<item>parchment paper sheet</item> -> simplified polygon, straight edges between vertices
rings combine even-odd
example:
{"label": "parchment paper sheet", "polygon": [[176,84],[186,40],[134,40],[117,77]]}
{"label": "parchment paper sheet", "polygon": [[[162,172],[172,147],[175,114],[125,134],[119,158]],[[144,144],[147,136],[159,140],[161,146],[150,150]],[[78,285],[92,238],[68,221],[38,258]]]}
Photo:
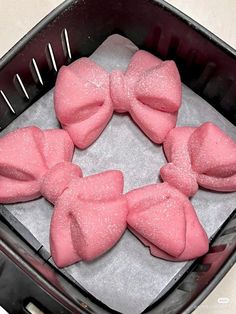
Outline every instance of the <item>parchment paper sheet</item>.
{"label": "parchment paper sheet", "polygon": [[[148,250],[127,230],[119,243],[109,252],[95,261],[90,263],[81,262],[65,269],[81,286],[107,305],[120,312],[130,314],[140,313],[155,300],[164,288],[178,273],[187,263],[178,263],[168,262],[151,256]],[[81,151],[77,149],[74,156],[74,162],[80,165],[85,176],[109,169],[119,169],[123,171],[125,178],[125,191],[144,185],[157,182],[160,167],[166,162],[161,146],[154,145],[133,122],[128,115],[121,115],[115,114],[102,134],[92,146],[85,150]],[[200,220],[210,238],[234,209],[236,204],[236,193],[218,193],[199,190],[192,200]],[[178,122],[179,126],[189,125],[196,126],[206,121],[211,121],[215,123],[236,140],[236,128],[207,103],[183,84],[183,103],[179,113]],[[31,202],[6,206],[11,213],[30,230],[33,235],[49,250],[49,225],[53,207],[44,199],[42,198]],[[106,40],[94,53],[91,58],[109,71],[116,68],[125,69],[131,57],[137,48],[133,43],[121,36],[115,35]],[[55,117],[53,106],[53,90],[51,90],[14,121],[3,133],[6,133],[17,128],[32,125],[36,125],[44,129],[60,127]]]}

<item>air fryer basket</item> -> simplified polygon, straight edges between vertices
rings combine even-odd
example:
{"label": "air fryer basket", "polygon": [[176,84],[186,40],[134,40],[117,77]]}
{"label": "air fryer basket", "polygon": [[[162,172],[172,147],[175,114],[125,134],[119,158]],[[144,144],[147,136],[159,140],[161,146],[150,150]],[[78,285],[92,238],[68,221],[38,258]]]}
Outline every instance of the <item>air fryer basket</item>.
{"label": "air fryer basket", "polygon": [[[174,59],[178,66],[183,82],[213,106],[235,125],[236,121],[236,52],[205,29],[163,1],[139,0],[102,0],[70,1],[65,2],[43,20],[0,60],[0,125],[1,131],[27,108],[54,86],[58,68],[82,56],[88,56],[111,34],[118,33],[129,38],[139,47],[148,50],[164,59]],[[48,254],[42,245],[4,207],[0,206],[0,304],[11,313],[27,312],[23,309],[30,300],[48,313],[110,313],[114,312],[80,289],[75,282],[61,271],[55,268]],[[174,285],[166,287],[160,299],[144,312],[151,313],[190,313],[210,292],[235,262],[236,258],[236,211],[234,211],[211,241],[210,249],[207,254],[193,263],[191,267]]]}

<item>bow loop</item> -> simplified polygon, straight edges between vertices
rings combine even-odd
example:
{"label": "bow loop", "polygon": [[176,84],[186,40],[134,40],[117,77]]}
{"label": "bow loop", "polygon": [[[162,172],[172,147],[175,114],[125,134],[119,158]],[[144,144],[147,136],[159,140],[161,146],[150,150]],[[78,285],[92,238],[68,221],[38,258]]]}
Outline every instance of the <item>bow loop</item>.
{"label": "bow loop", "polygon": [[138,75],[140,77],[147,69],[151,69],[160,65],[163,61],[157,57],[146,51],[142,50],[139,50],[132,56],[130,64],[128,65],[127,72],[128,73],[130,77],[134,77]]}
{"label": "bow loop", "polygon": [[[103,104],[105,100],[104,89],[106,89],[109,83],[109,79],[106,72],[94,62],[86,58],[82,58],[68,66],[63,66],[60,70],[57,79],[54,98],[55,102],[55,109],[57,116],[62,124],[66,126],[72,123],[81,122],[85,121],[95,114]],[[56,88],[58,84],[60,87]]]}
{"label": "bow loop", "polygon": [[127,220],[129,226],[144,238],[169,254],[175,257],[179,256],[183,251],[185,247],[185,238],[186,226],[183,201],[174,194],[170,192],[174,191],[167,185],[156,184],[132,191],[127,194],[129,209],[129,214]]}
{"label": "bow loop", "polygon": [[166,61],[159,64],[159,65],[145,71],[140,77],[136,84],[135,89],[135,93],[139,101],[148,106],[156,110],[172,113],[177,112],[180,106],[181,102],[181,82],[179,74],[176,66],[173,61]]}
{"label": "bow loop", "polygon": [[169,134],[164,143],[164,150],[169,163],[161,168],[160,173],[163,180],[174,186],[188,196],[194,195],[198,189],[198,184],[205,188],[217,191],[236,191],[236,143],[230,137],[225,134],[214,124],[209,122],[203,124],[197,128],[181,127],[173,129]]}
{"label": "bow loop", "polygon": [[27,201],[40,197],[41,182],[47,171],[62,161],[71,161],[74,147],[67,133],[63,130],[52,130],[42,131],[36,127],[28,127],[13,131],[0,139],[0,203],[9,203]]}
{"label": "bow loop", "polygon": [[52,255],[55,262],[59,267],[63,267],[79,261],[80,260],[90,261],[112,248],[118,241],[126,229],[127,205],[126,198],[122,195],[123,185],[123,177],[121,172],[117,171],[106,171],[106,172],[91,176],[74,180],[58,199],[54,211],[51,223],[50,239],[50,243]]}
{"label": "bow loop", "polygon": [[121,197],[110,201],[97,201],[92,202],[79,200],[77,209],[71,213],[71,236],[73,240],[74,247],[80,259],[87,261],[90,261],[105,253],[117,243],[126,228],[127,207],[125,198]]}
{"label": "bow loop", "polygon": [[203,124],[193,132],[189,140],[188,146],[193,170],[198,173],[216,177],[223,178],[236,174],[236,144],[230,137],[225,134],[215,125],[212,123],[208,122]]}
{"label": "bow loop", "polygon": [[[180,192],[166,183],[162,183],[144,187],[139,189],[134,190],[126,194],[129,210],[127,220],[130,229],[145,245],[149,247],[153,255],[169,260],[183,260],[192,259],[202,255],[208,250],[208,240],[204,230],[200,224],[192,206],[188,199]],[[194,225],[194,231],[192,227]]]}
{"label": "bow loop", "polygon": [[61,123],[63,128],[66,129],[76,146],[80,148],[84,148],[88,146],[93,142],[95,137],[98,137],[110,119],[113,111],[111,100],[109,96],[109,76],[107,72],[91,60],[86,58],[82,58],[65,67],[65,66],[60,69],[56,83],[54,97],[54,104],[57,117]]}

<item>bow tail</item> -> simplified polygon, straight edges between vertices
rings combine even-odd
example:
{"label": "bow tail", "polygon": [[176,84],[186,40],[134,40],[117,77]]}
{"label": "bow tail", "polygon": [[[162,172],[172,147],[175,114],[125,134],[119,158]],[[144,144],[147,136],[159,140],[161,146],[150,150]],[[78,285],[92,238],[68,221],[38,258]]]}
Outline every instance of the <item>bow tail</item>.
{"label": "bow tail", "polygon": [[[189,200],[182,194],[167,184],[163,183],[149,186],[144,189],[138,189],[127,193],[129,212],[127,220],[130,230],[144,245],[149,247],[152,255],[171,261],[181,261],[193,259],[206,253],[208,249],[208,239],[206,234],[198,219],[193,207]],[[159,195],[161,191],[162,201]]]}
{"label": "bow tail", "polygon": [[170,130],[176,126],[177,116],[177,112],[172,112],[172,113],[156,110],[143,104],[139,101],[135,101],[132,105],[130,111],[131,116],[136,123],[147,136],[154,142],[158,144],[162,144]]}
{"label": "bow tail", "polygon": [[110,120],[112,116],[113,110],[111,105],[110,104],[106,105],[104,103],[104,108],[102,108],[95,114],[88,119],[87,119],[83,121],[74,122],[69,124],[63,124],[62,122],[62,127],[67,131],[73,140],[74,144],[81,149],[83,149],[87,147],[93,143],[100,135]]}
{"label": "bow tail", "polygon": [[140,240],[144,245],[145,246],[149,248],[151,254],[156,257],[170,261],[179,261],[179,255],[178,257],[174,257],[171,255],[170,255],[163,250],[162,250],[156,246],[151,242],[149,241],[144,237],[134,230],[133,228],[129,227],[129,229],[136,237],[136,238]]}
{"label": "bow tail", "polygon": [[206,254],[209,248],[209,244],[207,235],[200,223],[196,214],[191,204],[190,203],[185,205],[186,225],[186,240],[185,247],[183,251],[179,256],[175,257],[169,254],[165,251],[154,245],[145,239],[139,239],[145,244],[143,245],[148,246],[152,255],[170,261],[184,261],[191,260]]}
{"label": "bow tail", "polygon": [[71,234],[72,241],[78,255],[85,261],[91,261],[100,256],[112,248],[119,240],[123,234],[126,228],[127,207],[125,198],[123,197],[113,201],[85,201],[79,200],[72,213]]}
{"label": "bow tail", "polygon": [[149,243],[145,244],[150,247],[150,251],[153,256],[159,257],[166,260],[173,261],[182,261],[191,260],[201,256],[207,253],[209,246],[208,238],[196,215],[194,210],[191,206],[187,206],[186,213],[187,224],[186,233],[186,245],[184,250],[181,255],[176,258],[159,249],[159,248]]}
{"label": "bow tail", "polygon": [[90,261],[101,255],[113,247],[119,240],[126,228],[127,208],[126,199],[123,197],[110,201],[90,201],[82,200],[68,188],[57,201],[51,222],[50,239],[50,243],[52,256],[57,266],[62,267],[68,266],[81,260]]}
{"label": "bow tail", "polygon": [[182,253],[185,247],[186,235],[186,225],[185,216],[182,204],[179,200],[174,198],[172,199],[167,198],[159,203],[149,206],[145,208],[147,200],[145,200],[138,204],[138,210],[130,210],[127,221],[132,230],[135,230],[135,235],[141,238],[141,241],[146,238],[145,245],[151,245],[151,244],[159,248],[172,256],[177,257]]}

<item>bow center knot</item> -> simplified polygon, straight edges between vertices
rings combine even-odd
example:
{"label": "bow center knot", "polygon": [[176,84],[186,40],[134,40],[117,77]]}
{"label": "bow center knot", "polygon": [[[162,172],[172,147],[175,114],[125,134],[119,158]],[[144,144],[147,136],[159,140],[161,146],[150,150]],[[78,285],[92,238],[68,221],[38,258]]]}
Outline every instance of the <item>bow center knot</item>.
{"label": "bow center knot", "polygon": [[113,71],[110,75],[110,94],[114,107],[115,111],[120,113],[129,111],[129,102],[130,104],[129,97],[129,92],[125,76],[124,75],[121,71]]}
{"label": "bow center knot", "polygon": [[61,162],[56,165],[47,171],[45,175],[42,177],[40,191],[43,196],[49,201],[54,204],[55,204],[56,200],[60,197],[65,190],[65,189],[69,187],[70,183],[74,180],[82,177],[82,172],[79,166],[73,164],[69,162]]}
{"label": "bow center knot", "polygon": [[197,192],[198,188],[197,178],[196,173],[189,168],[185,169],[177,166],[173,163],[170,162],[162,167],[160,170],[161,176],[163,180],[164,181],[168,183],[172,186],[173,186],[187,196],[192,196]]}

